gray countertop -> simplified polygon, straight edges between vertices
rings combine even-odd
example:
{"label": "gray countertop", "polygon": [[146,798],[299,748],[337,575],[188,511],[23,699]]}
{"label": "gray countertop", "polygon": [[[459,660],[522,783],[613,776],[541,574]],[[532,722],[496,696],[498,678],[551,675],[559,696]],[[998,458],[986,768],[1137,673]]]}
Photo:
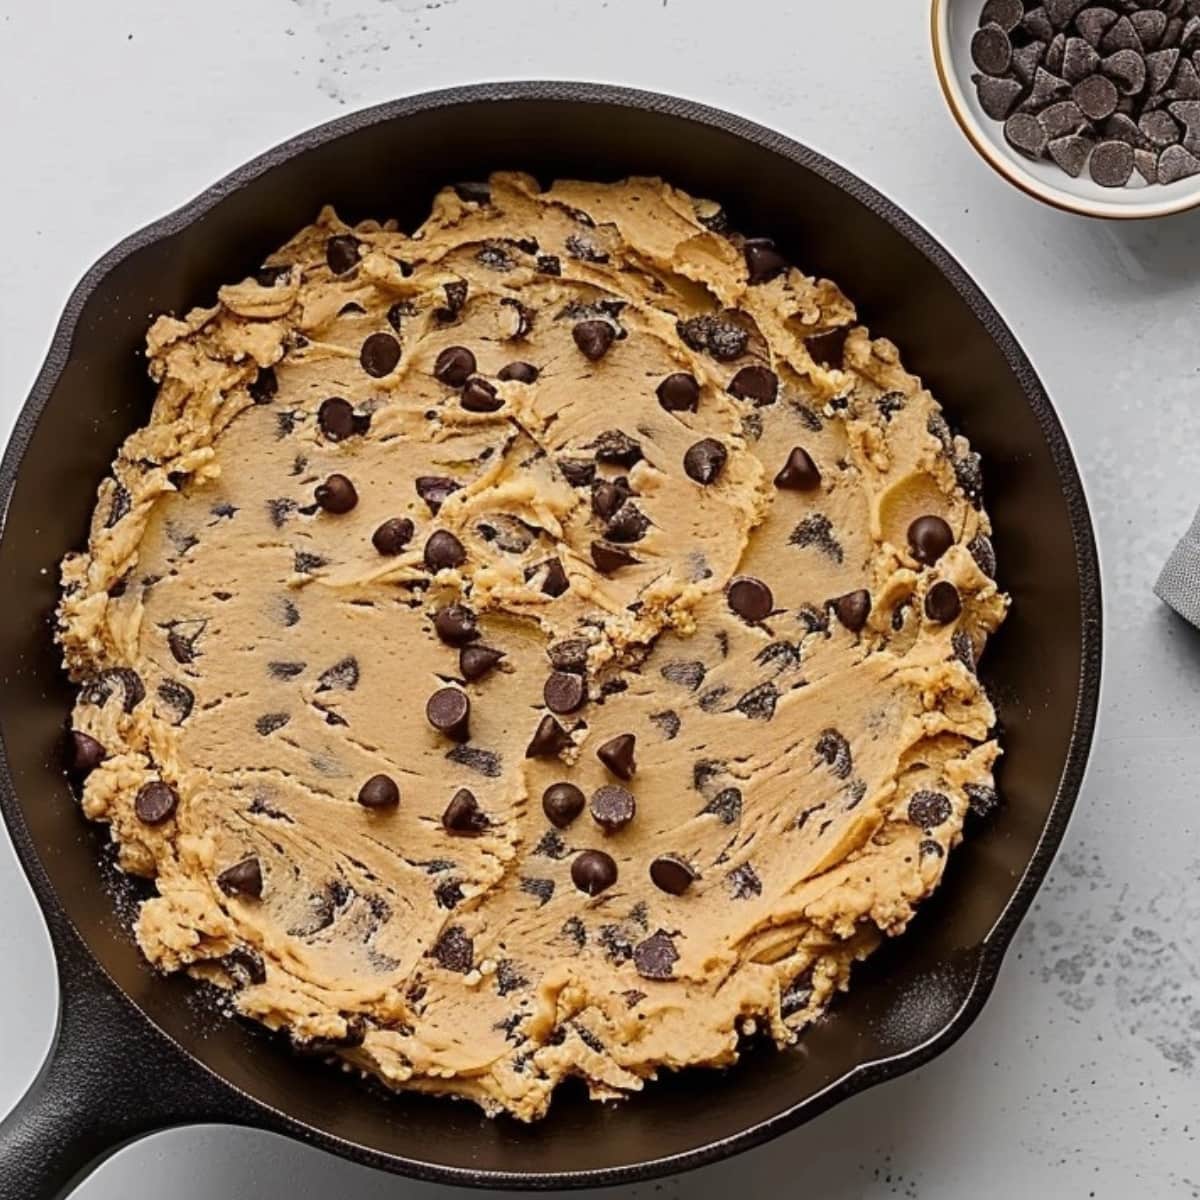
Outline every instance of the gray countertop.
{"label": "gray countertop", "polygon": [[[929,61],[924,0],[782,5],[775,0],[427,0],[211,0],[207,3],[76,2],[7,4],[0,16],[0,137],[8,182],[0,196],[0,429],[5,435],[32,382],[67,293],[100,252],[264,148],[340,112],[417,90],[482,79],[532,77],[596,79],[679,93],[741,113],[808,143],[868,179],[922,221],[971,271],[1016,331],[1060,410],[1085,474],[1101,547],[1106,591],[1106,679],[1098,737],[1084,791],[1060,856],[1007,961],[986,1012],[955,1048],[922,1070],[851,1100],[809,1126],[722,1166],[622,1194],[703,1197],[802,1190],[829,1200],[887,1197],[1200,1196],[1200,808],[1197,798],[1200,635],[1165,611],[1150,592],[1158,568],[1200,500],[1200,212],[1147,224],[1092,223],[1038,207],[995,177],[967,146],[942,105]],[[127,1147],[77,1190],[81,1200],[165,1194],[174,1200],[435,1197],[451,1190],[401,1182],[268,1135],[217,1127],[176,1130]],[[11,1106],[35,1074],[51,1038],[56,984],[43,924],[6,840],[0,836],[0,1110]]]}

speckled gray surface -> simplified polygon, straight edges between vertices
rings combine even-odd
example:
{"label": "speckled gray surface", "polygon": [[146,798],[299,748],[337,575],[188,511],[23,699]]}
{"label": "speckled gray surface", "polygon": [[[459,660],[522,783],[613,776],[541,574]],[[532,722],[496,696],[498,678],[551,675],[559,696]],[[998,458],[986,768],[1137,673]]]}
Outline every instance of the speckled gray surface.
{"label": "speckled gray surface", "polygon": [[[758,1197],[803,1189],[826,1200],[926,1197],[1200,1197],[1200,812],[1194,779],[1200,764],[1200,635],[1166,610],[1150,591],[1159,568],[1200,502],[1200,212],[1146,225],[1095,224],[1036,207],[977,161],[943,109],[928,61],[924,0],[861,0],[857,5],[786,5],[760,0],[254,0],[185,5],[113,0],[106,4],[6,4],[0,18],[0,142],[8,180],[0,199],[6,247],[0,258],[0,427],[5,434],[40,362],[63,300],[88,264],[121,236],[175,206],[245,159],[310,124],[401,93],[487,78],[591,78],[675,92],[737,111],[811,144],[871,181],[924,222],[973,273],[1021,338],[1064,418],[1089,486],[1106,578],[1107,664],[1102,714],[1091,770],[1062,854],[1018,939],[985,1014],[961,1042],[926,1069],[858,1097],[774,1145],[683,1179],[624,1190],[623,1195],[716,1199],[734,1189]],[[209,1127],[159,1134],[120,1153],[77,1191],[81,1200],[165,1194],[175,1200],[448,1198],[451,1190],[399,1182],[266,1135]],[[6,840],[0,852],[0,1109],[10,1106],[34,1075],[50,1038],[55,988],[47,939]]]}

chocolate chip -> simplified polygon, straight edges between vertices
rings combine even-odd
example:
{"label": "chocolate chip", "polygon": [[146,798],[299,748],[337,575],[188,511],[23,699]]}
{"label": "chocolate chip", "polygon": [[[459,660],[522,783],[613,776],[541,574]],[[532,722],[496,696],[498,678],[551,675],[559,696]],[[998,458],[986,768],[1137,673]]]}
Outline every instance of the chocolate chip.
{"label": "chocolate chip", "polygon": [[1026,33],[1032,37],[1048,43],[1056,33],[1043,6],[1036,6],[1025,13],[1022,22],[1022,27]]}
{"label": "chocolate chip", "polygon": [[684,687],[691,691],[696,691],[706,678],[707,670],[704,664],[699,661],[677,661],[665,663],[660,670],[662,677],[671,682]]}
{"label": "chocolate chip", "polygon": [[636,805],[634,797],[627,789],[616,785],[604,785],[596,790],[592,795],[589,807],[592,817],[606,833],[614,833],[624,828],[633,820],[636,812]]}
{"label": "chocolate chip", "polygon": [[1012,47],[1006,31],[997,24],[987,24],[977,30],[972,37],[970,49],[973,62],[982,71],[991,76],[1001,76],[1008,70],[1011,60]]}
{"label": "chocolate chip", "polygon": [[386,774],[376,774],[367,780],[359,790],[357,798],[359,804],[369,809],[378,809],[393,808],[399,804],[400,794],[396,783]]}
{"label": "chocolate chip", "polygon": [[612,517],[632,494],[632,490],[626,478],[622,476],[610,480],[600,479],[593,484],[591,506],[594,513],[606,521]]}
{"label": "chocolate chip", "polygon": [[314,496],[317,503],[323,510],[329,513],[339,515],[347,513],[358,504],[358,496],[353,484],[345,475],[336,473],[328,476],[326,480],[315,489]]}
{"label": "chocolate chip", "polygon": [[981,26],[991,23],[999,25],[1004,31],[1009,32],[1019,25],[1024,14],[1024,6],[1021,0],[987,0],[980,15],[979,22]]}
{"label": "chocolate chip", "polygon": [[556,671],[547,678],[543,691],[543,697],[546,707],[555,714],[564,715],[577,711],[587,701],[587,690],[585,681],[579,674]]}
{"label": "chocolate chip", "polygon": [[466,742],[469,737],[470,702],[467,694],[458,688],[446,687],[438,690],[431,695],[426,706],[426,717],[432,727],[457,742]]}
{"label": "chocolate chip", "polygon": [[746,692],[736,703],[735,709],[751,720],[769,720],[773,717],[779,696],[778,690],[774,684],[768,681],[760,684]]}
{"label": "chocolate chip", "polygon": [[670,934],[660,929],[637,945],[633,952],[633,961],[636,969],[640,975],[648,979],[662,981],[672,978],[674,964],[678,961],[679,953]]}
{"label": "chocolate chip", "polygon": [[685,473],[696,482],[702,485],[709,485],[717,479],[726,463],[728,455],[725,445],[715,438],[705,438],[692,445],[685,453],[683,461]]}
{"label": "chocolate chip", "polygon": [[70,770],[81,776],[85,776],[101,764],[107,756],[104,746],[96,739],[81,731],[73,730],[70,735]]}
{"label": "chocolate chip", "polygon": [[597,757],[607,768],[620,778],[629,781],[636,771],[635,756],[636,736],[630,732],[617,736],[603,743],[596,751]]}
{"label": "chocolate chip", "polygon": [[672,412],[697,412],[700,395],[700,385],[693,375],[683,372],[676,372],[664,378],[656,388],[656,395],[661,406],[664,410]]}
{"label": "chocolate chip", "polygon": [[1045,69],[1057,76],[1062,76],[1065,54],[1066,35],[1058,32],[1047,48],[1044,61]]}
{"label": "chocolate chip", "polygon": [[145,687],[141,678],[133,669],[125,667],[105,668],[93,679],[88,682],[81,691],[80,698],[83,703],[102,706],[118,691],[121,695],[123,712],[130,714],[145,697]]}
{"label": "chocolate chip", "polygon": [[571,866],[571,878],[576,888],[590,896],[596,896],[615,884],[618,875],[617,866],[613,858],[605,852],[597,850],[585,850],[575,857]]}
{"label": "chocolate chip", "polygon": [[1145,61],[1139,53],[1125,48],[1107,56],[1101,61],[1100,71],[1115,83],[1124,96],[1134,96],[1141,92],[1145,86],[1147,74]]}
{"label": "chocolate chip", "polygon": [[431,952],[432,957],[444,969],[462,974],[468,973],[473,968],[473,941],[461,926],[451,926],[442,932]]}
{"label": "chocolate chip", "polygon": [[947,796],[941,793],[928,790],[921,790],[913,793],[908,805],[908,818],[911,823],[925,830],[930,830],[942,824],[949,819],[953,811],[951,802]]}
{"label": "chocolate chip", "polygon": [[1075,84],[1072,94],[1074,101],[1085,116],[1092,121],[1101,121],[1115,113],[1119,97],[1116,86],[1102,74],[1094,74]]}
{"label": "chocolate chip", "polygon": [[248,388],[249,394],[256,404],[266,404],[278,394],[278,382],[274,369],[268,366],[260,369],[254,381],[251,382]]}
{"label": "chocolate chip", "polygon": [[1015,79],[995,77],[975,73],[972,77],[980,103],[986,115],[994,120],[1003,121],[1008,117],[1017,101],[1024,93],[1024,86]]}
{"label": "chocolate chip", "polygon": [[1045,131],[1035,116],[1027,113],[1018,113],[1008,118],[1004,126],[1004,135],[1010,145],[1024,155],[1035,159],[1041,157],[1047,146]]}
{"label": "chocolate chip", "polygon": [[195,695],[187,686],[172,678],[165,678],[159,684],[157,690],[158,697],[171,711],[172,723],[179,726],[190,716],[195,704]]}
{"label": "chocolate chip", "polygon": [[1145,113],[1139,118],[1138,127],[1149,143],[1160,148],[1179,142],[1181,132],[1178,125],[1168,112],[1160,110]]}
{"label": "chocolate chip", "polygon": [[478,413],[492,413],[502,408],[505,400],[498,395],[495,386],[488,381],[477,376],[467,379],[461,394],[460,403],[465,410]]}
{"label": "chocolate chip", "polygon": [[446,299],[446,306],[435,310],[434,314],[437,320],[443,324],[453,322],[458,316],[465,305],[468,293],[468,283],[464,280],[457,280],[443,284],[443,289]]}
{"label": "chocolate chip", "polygon": [[828,766],[832,774],[839,779],[847,779],[853,768],[853,761],[851,747],[845,736],[835,729],[829,727],[819,735],[815,747],[816,759]]}
{"label": "chocolate chip", "polygon": [[994,549],[990,540],[986,535],[978,534],[968,544],[967,549],[981,570],[989,577],[995,578],[997,563]]}
{"label": "chocolate chip", "polygon": [[1052,71],[1039,67],[1035,71],[1029,94],[1021,106],[1022,113],[1036,113],[1054,101],[1066,98],[1071,94],[1071,85]]}
{"label": "chocolate chip", "polygon": [[790,451],[787,461],[774,478],[776,488],[789,490],[808,491],[819,488],[821,481],[821,475],[810,455],[801,447],[795,447]]}
{"label": "chocolate chip", "polygon": [[650,521],[638,507],[631,502],[626,502],[608,521],[605,528],[605,536],[609,541],[624,544],[634,543],[642,539],[650,526]]}
{"label": "chocolate chip", "polygon": [[499,372],[497,378],[503,381],[513,381],[525,384],[533,384],[538,378],[540,373],[538,368],[529,363],[522,361],[515,361],[504,366]]}
{"label": "chocolate chip", "polygon": [[361,245],[357,238],[350,234],[333,235],[326,241],[325,252],[326,262],[331,272],[336,275],[345,274],[357,265],[360,257]]}
{"label": "chocolate chip", "polygon": [[561,265],[559,257],[554,255],[539,255],[536,260],[536,268],[538,272],[556,277],[561,275]]}
{"label": "chocolate chip", "polygon": [[442,824],[446,831],[456,835],[477,836],[488,828],[490,823],[487,817],[479,808],[476,797],[469,789],[461,788],[455,794],[442,814]]}
{"label": "chocolate chip", "polygon": [[1100,55],[1086,39],[1079,37],[1071,37],[1066,40],[1062,68],[1062,76],[1072,84],[1078,83],[1098,70],[1100,66]]}
{"label": "chocolate chip", "polygon": [[859,589],[840,596],[832,601],[832,607],[837,618],[845,628],[852,632],[859,632],[864,628],[871,609],[871,595],[866,589]]}
{"label": "chocolate chip", "polygon": [[749,338],[748,332],[733,320],[710,314],[705,315],[678,322],[676,328],[682,340],[693,350],[706,351],[719,361],[730,361],[744,354]]}
{"label": "chocolate chip", "polygon": [[256,732],[261,736],[265,737],[290,723],[290,714],[281,712],[264,714],[258,717],[255,722]]}
{"label": "chocolate chip", "polygon": [[347,656],[322,672],[319,677],[317,691],[321,692],[331,690],[353,690],[357,687],[360,677],[359,665],[356,658],[352,656]]}
{"label": "chocolate chip", "polygon": [[502,772],[502,761],[500,755],[495,752],[468,745],[455,745],[446,752],[445,757],[448,761],[476,772],[488,778],[499,778]]}
{"label": "chocolate chip", "polygon": [[490,203],[491,195],[488,183],[476,181],[463,181],[453,185],[454,190],[460,199],[466,202],[484,205]]}
{"label": "chocolate chip", "polygon": [[752,285],[762,284],[773,279],[786,270],[787,262],[777,250],[773,241],[766,238],[752,238],[745,241],[743,251],[748,273],[748,282]]}
{"label": "chocolate chip", "polygon": [[909,525],[907,535],[910,551],[917,561],[927,566],[933,566],[954,543],[954,535],[950,526],[943,518],[933,515],[926,515],[917,518]]}
{"label": "chocolate chip", "polygon": [[1048,139],[1052,140],[1075,133],[1085,126],[1086,122],[1082,112],[1073,100],[1058,101],[1044,109],[1038,116]]}
{"label": "chocolate chip", "polygon": [[546,713],[541,719],[526,750],[526,758],[539,758],[556,757],[563,751],[572,747],[573,743],[568,733],[552,715]]}
{"label": "chocolate chip", "polygon": [[1031,85],[1037,70],[1043,61],[1046,49],[1046,43],[1034,40],[1027,45],[1013,50],[1011,70],[1016,79],[994,80],[984,75],[973,76],[979,89],[985,84],[1003,82],[1007,83],[1018,82],[1023,95],[1025,89]]}
{"label": "chocolate chip", "polygon": [[1112,9],[1096,6],[1086,8],[1078,14],[1075,20],[1075,28],[1094,48],[1099,46],[1104,34],[1119,17]]}
{"label": "chocolate chip", "polygon": [[1157,169],[1158,183],[1166,185],[1200,173],[1200,160],[1181,145],[1167,147],[1159,156]]}
{"label": "chocolate chip", "polygon": [[543,594],[556,598],[564,594],[569,589],[569,580],[560,559],[555,557],[526,570],[526,578],[528,579],[544,570],[544,575],[540,589]]}
{"label": "chocolate chip", "polygon": [[597,319],[588,319],[577,323],[573,328],[573,338],[578,349],[591,361],[598,361],[607,353],[615,338],[614,327],[608,321]]}
{"label": "chocolate chip", "polygon": [[217,875],[216,881],[221,890],[228,896],[239,896],[256,899],[261,898],[263,887],[263,879],[259,858],[250,856],[230,866]]}
{"label": "chocolate chip", "polygon": [[459,670],[464,679],[471,683],[483,678],[493,670],[505,656],[504,652],[489,647],[478,645],[469,645],[462,648],[459,655]]}
{"label": "chocolate chip", "polygon": [[624,549],[617,546],[611,546],[599,541],[593,541],[590,546],[590,552],[593,563],[597,570],[602,574],[609,575],[626,566],[636,565],[641,561]]}
{"label": "chocolate chip", "polygon": [[413,309],[407,302],[400,301],[391,305],[386,312],[386,318],[389,324],[398,334],[401,330],[402,318],[408,315],[412,315]]}
{"label": "chocolate chip", "polygon": [[379,554],[391,557],[402,552],[410,542],[414,534],[414,526],[412,520],[406,518],[391,518],[382,523],[372,534],[372,544]]}
{"label": "chocolate chip", "polygon": [[1133,151],[1130,145],[1122,141],[1111,140],[1100,142],[1094,149],[1089,160],[1089,172],[1094,182],[1105,187],[1122,187],[1128,182],[1133,170]]}
{"label": "chocolate chip", "polygon": [[175,789],[163,781],[157,780],[144,784],[136,794],[134,804],[135,814],[142,823],[149,825],[158,825],[169,819],[175,812],[179,799]]}
{"label": "chocolate chip", "polygon": [[726,592],[727,602],[731,610],[748,622],[756,622],[764,620],[774,608],[774,600],[770,588],[762,581],[750,576],[737,576],[729,584]]}
{"label": "chocolate chip", "polygon": [[558,459],[558,467],[567,483],[573,487],[581,487],[590,486],[595,478],[596,469],[594,461],[567,459]]}
{"label": "chocolate chip", "polygon": [[678,896],[686,892],[697,877],[695,873],[687,862],[677,855],[668,854],[656,858],[650,866],[649,873],[652,881],[659,889],[671,895]]}
{"label": "chocolate chip", "polygon": [[644,457],[640,443],[621,430],[612,429],[601,432],[592,444],[595,459],[599,462],[631,468]]}
{"label": "chocolate chip", "polygon": [[1055,28],[1062,29],[1066,27],[1078,12],[1088,4],[1090,0],[1045,0],[1045,11],[1051,23]]}
{"label": "chocolate chip", "polygon": [[779,382],[776,373],[769,368],[758,364],[752,364],[741,368],[733,377],[727,387],[727,391],[737,398],[750,401],[759,407],[773,404],[777,398]]}
{"label": "chocolate chip", "polygon": [[542,799],[542,808],[548,820],[557,828],[563,829],[569,826],[582,812],[586,802],[583,792],[574,784],[565,781],[554,783],[545,789]]}
{"label": "chocolate chip", "polygon": [[587,671],[589,643],[581,638],[569,638],[548,646],[547,654],[553,667],[557,670],[583,673]]}
{"label": "chocolate chip", "polygon": [[1151,95],[1155,95],[1164,89],[1176,68],[1180,55],[1178,47],[1156,51],[1146,55],[1147,81],[1147,90]]}
{"label": "chocolate chip", "polygon": [[415,479],[414,484],[417,494],[427,505],[432,515],[436,515],[449,496],[461,489],[461,485],[452,478],[440,476],[420,476]]}
{"label": "chocolate chip", "polygon": [[435,632],[441,641],[450,646],[460,647],[478,639],[479,633],[476,627],[476,614],[467,606],[455,603],[440,607],[434,615],[433,622]]}
{"label": "chocolate chip", "polygon": [[401,356],[401,343],[390,333],[381,331],[369,335],[364,341],[360,350],[360,364],[366,373],[375,378],[381,378],[390,374],[399,363]]}
{"label": "chocolate chip", "polygon": [[954,621],[959,616],[962,607],[959,593],[953,584],[944,580],[934,583],[925,596],[925,613],[930,620],[940,624],[947,624]]}
{"label": "chocolate chip", "polygon": [[454,388],[462,387],[470,376],[476,371],[476,360],[474,354],[467,348],[460,346],[451,346],[442,350],[435,361],[433,374],[441,383]]}
{"label": "chocolate chip", "polygon": [[317,420],[321,432],[331,441],[340,441],[361,431],[352,406],[348,401],[340,397],[331,397],[324,400],[318,409]]}
{"label": "chocolate chip", "polygon": [[1072,178],[1079,177],[1095,144],[1093,138],[1080,134],[1073,134],[1054,139],[1048,143],[1048,152],[1057,165]]}

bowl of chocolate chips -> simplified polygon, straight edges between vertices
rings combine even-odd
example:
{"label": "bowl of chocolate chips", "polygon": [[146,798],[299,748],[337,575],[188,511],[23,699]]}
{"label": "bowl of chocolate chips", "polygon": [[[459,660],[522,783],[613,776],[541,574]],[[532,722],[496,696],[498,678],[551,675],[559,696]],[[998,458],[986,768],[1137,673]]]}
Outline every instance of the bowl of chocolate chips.
{"label": "bowl of chocolate chips", "polygon": [[944,97],[964,134],[989,165],[1026,194],[1065,211],[1108,219],[1140,219],[1180,212],[1200,205],[1200,0],[932,0],[933,57]]}

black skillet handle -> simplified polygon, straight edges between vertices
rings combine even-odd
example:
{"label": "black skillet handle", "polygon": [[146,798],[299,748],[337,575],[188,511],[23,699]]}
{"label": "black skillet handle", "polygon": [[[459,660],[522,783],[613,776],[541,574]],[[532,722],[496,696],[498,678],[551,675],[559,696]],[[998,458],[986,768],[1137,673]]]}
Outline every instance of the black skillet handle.
{"label": "black skillet handle", "polygon": [[74,930],[53,929],[59,969],[60,1007],[58,1025],[47,1061],[24,1097],[0,1124],[0,1200],[55,1200],[66,1195],[102,1161],[133,1140],[152,1131],[190,1122],[238,1119],[239,1096],[215,1082],[152,1026],[106,978],[82,947]]}

